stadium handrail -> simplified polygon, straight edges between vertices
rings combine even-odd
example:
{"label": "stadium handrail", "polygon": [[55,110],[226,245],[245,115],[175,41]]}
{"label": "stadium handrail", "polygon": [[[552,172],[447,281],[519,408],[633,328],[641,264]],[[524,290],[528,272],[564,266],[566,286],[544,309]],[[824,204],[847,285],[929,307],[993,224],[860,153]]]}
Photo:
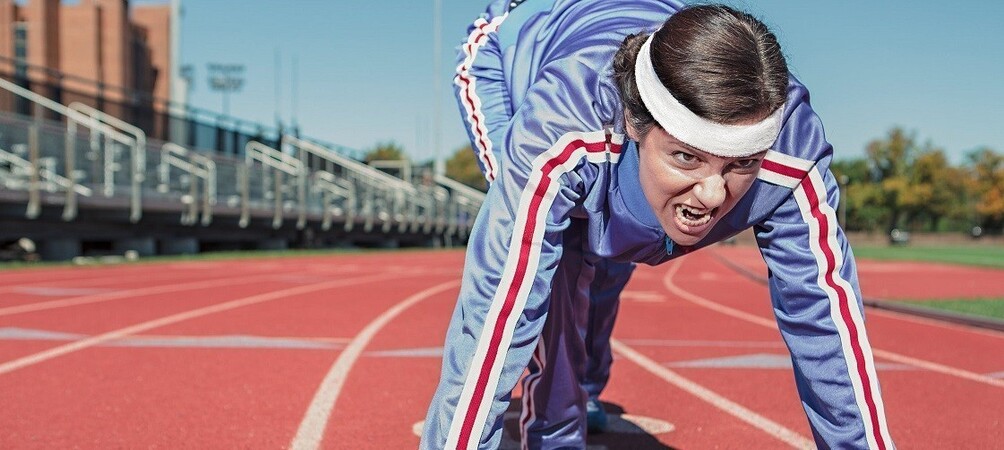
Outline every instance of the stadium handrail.
{"label": "stadium handrail", "polygon": [[[345,180],[339,178],[327,171],[320,170],[313,173],[316,188],[322,189],[325,197],[323,203],[322,230],[330,230],[333,213],[328,195],[337,195],[347,200],[349,205],[355,204],[356,200],[355,186]],[[347,232],[351,231],[354,225],[355,211],[355,207],[349,207],[342,210],[345,218],[343,229]]]}
{"label": "stadium handrail", "polygon": [[[93,118],[4,79],[0,77],[0,88],[26,99],[38,106],[50,110],[67,118],[68,133],[66,140],[66,169],[70,183],[66,188],[66,202],[63,215],[65,221],[76,216],[75,188],[76,181],[72,175],[74,169],[75,151],[71,136],[75,134],[77,124],[95,132],[102,133],[109,138],[133,149],[133,161],[136,159],[135,139]],[[130,208],[130,222],[137,223],[141,217],[141,187],[143,179],[142,169],[138,173],[133,165]],[[105,167],[104,166],[105,186],[104,193],[107,198],[114,194],[114,162],[108,159],[113,152],[106,152]],[[28,218],[36,217],[40,212],[40,198],[37,191],[38,187],[33,186],[29,196]],[[37,164],[36,160],[31,164]]]}
{"label": "stadium handrail", "polygon": [[[202,211],[201,224],[206,227],[212,223],[212,207],[216,202],[216,163],[210,158],[201,155],[175,143],[167,142],[162,145],[161,164],[159,170],[163,185],[169,184],[169,169],[168,164],[172,164],[176,167],[187,171],[193,176],[203,179]],[[196,213],[196,203],[194,199],[197,195],[195,182],[191,185],[193,199],[188,224],[194,224]],[[177,156],[188,158],[188,160],[182,159]]]}
{"label": "stadium handrail", "polygon": [[[146,134],[141,129],[118,118],[85,104],[78,102],[73,102],[66,106],[71,110],[75,110],[96,120],[133,136],[135,140],[131,159],[133,175],[131,182],[133,189],[141,189],[141,184],[145,175],[138,177],[135,174],[144,174],[146,163]],[[137,203],[132,205],[131,211],[135,213],[141,206]],[[132,202],[138,202],[139,196],[133,196]],[[138,217],[133,221],[138,221]]]}
{"label": "stadium handrail", "polygon": [[[93,191],[88,187],[75,183],[70,179],[51,171],[43,166],[38,169],[42,178],[64,189],[73,189],[79,194],[88,197],[93,196]],[[22,170],[29,171],[34,170],[34,167],[30,161],[20,157],[6,150],[0,148],[0,161],[17,167]]]}
{"label": "stadium handrail", "polygon": [[[366,164],[344,156],[322,145],[289,135],[283,135],[281,144],[291,146],[297,150],[300,159],[306,165],[307,155],[313,155],[338,165],[350,172],[365,184],[371,187],[374,192],[378,191],[389,190],[393,205],[392,209],[400,209],[407,208],[413,210],[417,207],[419,192],[412,184],[377,169]],[[407,225],[403,217],[399,219],[395,216],[400,214],[392,214],[383,221],[383,231],[388,232],[391,226],[390,219],[399,220],[399,231],[405,231]],[[367,232],[372,228],[375,218],[373,213],[366,215],[364,228]],[[373,201],[367,195],[364,208],[368,210],[374,210],[375,206]]]}
{"label": "stadium handrail", "polygon": [[[241,227],[245,227],[249,224],[250,216],[250,197],[249,172],[254,161],[260,162],[265,167],[269,167],[290,175],[296,177],[297,181],[298,200],[300,211],[297,225],[298,229],[304,228],[306,211],[306,174],[305,165],[300,160],[261,143],[256,141],[249,141],[245,146],[245,165],[242,183],[242,192],[243,202],[241,216],[239,223]],[[282,189],[277,185],[273,193],[275,201],[275,208],[272,225],[274,229],[280,228],[283,220],[282,207]],[[281,181],[277,178],[276,184]]]}
{"label": "stadium handrail", "polygon": [[353,171],[361,174],[375,181],[387,183],[391,186],[406,190],[410,193],[415,193],[414,186],[410,183],[379,170],[366,164],[344,156],[329,148],[320,144],[286,134],[282,136],[282,145],[289,144],[298,149],[301,153],[301,161],[305,159],[304,156],[308,153],[333,162]]}

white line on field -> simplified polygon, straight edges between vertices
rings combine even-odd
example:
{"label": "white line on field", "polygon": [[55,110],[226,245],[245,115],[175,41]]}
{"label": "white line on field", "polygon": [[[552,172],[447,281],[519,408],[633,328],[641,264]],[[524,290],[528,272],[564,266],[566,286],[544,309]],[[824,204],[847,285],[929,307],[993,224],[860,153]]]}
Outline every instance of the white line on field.
{"label": "white line on field", "polygon": [[667,382],[685,391],[764,432],[786,443],[795,448],[806,449],[815,449],[815,444],[796,432],[791,430],[700,385],[659,364],[616,339],[611,339],[611,346],[614,351]]}
{"label": "white line on field", "polygon": [[461,283],[458,279],[436,285],[410,296],[383,313],[366,326],[341,353],[323,380],[308,409],[290,446],[291,449],[298,450],[316,449],[320,447],[328,421],[346,379],[354,364],[364,349],[379,330],[395,317],[408,308],[417,303],[440,292],[456,287]]}
{"label": "white line on field", "polygon": [[188,311],[141,323],[84,339],[0,364],[0,375],[99,344],[152,329],[215,313],[295,295],[303,294],[345,285],[358,284],[390,278],[400,278],[400,275],[382,275],[336,280],[274,291],[234,300]]}
{"label": "white line on field", "polygon": [[[678,259],[672,265],[663,278],[664,284],[670,291],[686,300],[701,306],[742,320],[773,329],[777,329],[776,322],[714,302],[686,291],[676,285],[673,281],[674,276],[682,264]],[[969,380],[997,387],[1004,387],[1004,380],[997,379],[962,369],[949,366],[872,347],[873,354],[889,360],[925,369],[955,377]]]}

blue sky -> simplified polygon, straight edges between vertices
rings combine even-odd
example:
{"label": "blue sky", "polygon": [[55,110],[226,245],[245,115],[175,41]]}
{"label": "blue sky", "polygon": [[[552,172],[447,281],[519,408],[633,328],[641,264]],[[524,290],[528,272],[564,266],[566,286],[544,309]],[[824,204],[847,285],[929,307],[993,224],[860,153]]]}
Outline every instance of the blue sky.
{"label": "blue sky", "polygon": [[[244,90],[231,96],[230,113],[241,118],[274,125],[276,114],[275,51],[281,52],[281,118],[289,124],[293,110],[304,135],[363,150],[383,141],[396,141],[417,161],[433,157],[434,105],[438,100],[442,113],[441,142],[446,156],[467,142],[451,93],[455,48],[465,36],[466,26],[485,8],[485,0],[442,0],[442,66],[433,68],[433,0],[390,0],[351,2],[334,0],[258,1],[238,0],[188,0],[183,2],[181,62],[195,67],[195,80],[190,99],[193,106],[222,111],[222,95],[208,89],[206,64],[212,62],[246,65]],[[871,1],[813,2],[789,0],[738,1],[726,2],[764,19],[779,37],[793,72],[811,89],[813,104],[839,157],[862,157],[865,145],[897,125],[916,132],[919,139],[944,148],[955,162],[966,152],[984,145],[1004,153],[1004,38],[999,34],[1004,20],[1004,2],[986,1]],[[298,71],[295,101],[291,86],[293,58],[297,59]],[[438,81],[442,96],[433,95]]]}

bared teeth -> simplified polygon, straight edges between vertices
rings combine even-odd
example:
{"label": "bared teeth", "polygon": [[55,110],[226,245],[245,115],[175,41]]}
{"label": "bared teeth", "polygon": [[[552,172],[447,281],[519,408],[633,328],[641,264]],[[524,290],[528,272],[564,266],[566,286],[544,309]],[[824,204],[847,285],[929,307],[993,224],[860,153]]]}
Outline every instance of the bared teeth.
{"label": "bared teeth", "polygon": [[699,226],[705,224],[711,220],[712,216],[710,211],[703,211],[692,208],[686,205],[678,205],[676,209],[677,215],[682,223],[689,226]]}

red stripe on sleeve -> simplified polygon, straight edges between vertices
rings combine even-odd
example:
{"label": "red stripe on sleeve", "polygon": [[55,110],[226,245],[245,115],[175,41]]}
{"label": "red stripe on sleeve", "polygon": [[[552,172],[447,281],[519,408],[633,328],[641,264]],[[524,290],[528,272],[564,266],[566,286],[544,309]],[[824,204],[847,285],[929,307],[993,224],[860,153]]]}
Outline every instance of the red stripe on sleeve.
{"label": "red stripe on sleeve", "polygon": [[761,170],[766,170],[797,179],[804,179],[809,172],[803,170],[785,165],[772,160],[764,159],[761,164]]}
{"label": "red stripe on sleeve", "polygon": [[848,331],[858,376],[861,380],[862,389],[868,409],[875,439],[880,449],[884,450],[886,446],[881,433],[877,409],[871,389],[871,383],[866,367],[865,357],[861,346],[859,332],[851,315],[849,303],[850,299],[846,290],[835,281],[834,274],[836,270],[836,259],[834,251],[830,246],[827,237],[829,233],[829,223],[819,206],[819,196],[810,177],[804,177],[801,183],[811,208],[811,214],[818,224],[819,230],[819,245],[825,257],[825,283],[837,293],[841,318]]}

